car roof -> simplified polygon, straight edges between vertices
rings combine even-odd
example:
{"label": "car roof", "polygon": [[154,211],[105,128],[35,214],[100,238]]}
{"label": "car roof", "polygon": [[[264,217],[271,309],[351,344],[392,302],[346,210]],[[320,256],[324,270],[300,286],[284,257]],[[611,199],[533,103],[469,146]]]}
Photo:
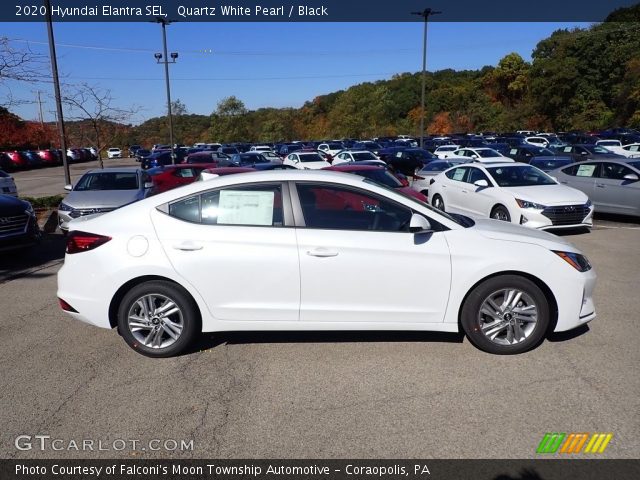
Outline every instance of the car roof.
{"label": "car roof", "polygon": [[334,165],[329,167],[324,167],[325,170],[346,172],[361,171],[369,171],[386,169],[385,165],[369,165],[347,164],[342,164],[338,165]]}
{"label": "car roof", "polygon": [[84,173],[102,173],[106,172],[115,173],[126,173],[141,172],[142,170],[138,167],[109,167],[101,169],[91,169]]}

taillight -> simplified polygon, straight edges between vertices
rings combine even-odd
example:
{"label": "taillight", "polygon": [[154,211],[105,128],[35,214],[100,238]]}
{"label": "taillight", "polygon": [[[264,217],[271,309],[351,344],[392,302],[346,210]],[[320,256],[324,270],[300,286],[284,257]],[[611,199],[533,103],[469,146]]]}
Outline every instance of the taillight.
{"label": "taillight", "polygon": [[79,231],[71,231],[68,235],[67,239],[66,250],[66,254],[73,254],[82,252],[92,250],[106,243],[111,240],[112,237]]}
{"label": "taillight", "polygon": [[78,313],[76,309],[75,309],[68,303],[64,300],[60,298],[58,298],[59,304],[62,310],[69,312]]}

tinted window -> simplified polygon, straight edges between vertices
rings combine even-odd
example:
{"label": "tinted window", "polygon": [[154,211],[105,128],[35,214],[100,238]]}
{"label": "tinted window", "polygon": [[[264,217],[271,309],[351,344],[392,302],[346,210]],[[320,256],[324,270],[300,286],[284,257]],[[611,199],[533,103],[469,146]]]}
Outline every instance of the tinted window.
{"label": "tinted window", "polygon": [[197,195],[171,203],[169,207],[169,215],[190,222],[211,225],[275,226],[283,226],[283,220],[281,185],[264,185],[257,185],[230,187]]}
{"label": "tinted window", "polygon": [[363,152],[361,153],[354,153],[353,156],[356,161],[369,160],[376,160],[377,158],[376,156],[369,152]]}
{"label": "tinted window", "polygon": [[384,168],[378,168],[376,169],[358,170],[350,172],[355,174],[369,179],[376,183],[392,188],[398,188],[402,187],[402,183],[391,173]]}
{"label": "tinted window", "polygon": [[309,154],[299,154],[300,161],[303,162],[318,162],[323,161],[323,159],[320,155],[313,153]]}
{"label": "tinted window", "polygon": [[361,190],[334,186],[314,184],[298,184],[297,188],[306,226],[309,228],[393,232],[408,231],[412,211],[403,206]]}
{"label": "tinted window", "polygon": [[635,173],[631,169],[625,166],[620,164],[610,163],[602,163],[598,177],[616,180],[623,180],[625,175],[631,174]]}
{"label": "tinted window", "polygon": [[476,168],[469,168],[469,174],[468,174],[466,182],[472,184],[479,180],[485,180],[491,185],[487,177],[480,169]]}

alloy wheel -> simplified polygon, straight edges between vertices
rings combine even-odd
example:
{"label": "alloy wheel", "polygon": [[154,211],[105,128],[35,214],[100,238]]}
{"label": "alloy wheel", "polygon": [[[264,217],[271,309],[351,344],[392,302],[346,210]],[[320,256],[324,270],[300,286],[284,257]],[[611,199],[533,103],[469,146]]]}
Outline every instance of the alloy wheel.
{"label": "alloy wheel", "polygon": [[499,345],[512,345],[520,343],[530,336],[535,329],[538,319],[538,306],[530,295],[525,291],[514,288],[506,288],[494,292],[485,298],[478,313],[478,324],[480,330],[488,340]]}
{"label": "alloy wheel", "polygon": [[165,295],[157,294],[145,294],[133,302],[127,314],[127,324],[131,333],[140,344],[156,349],[165,348],[174,344],[180,336],[184,327],[184,321],[183,314],[176,301]]}

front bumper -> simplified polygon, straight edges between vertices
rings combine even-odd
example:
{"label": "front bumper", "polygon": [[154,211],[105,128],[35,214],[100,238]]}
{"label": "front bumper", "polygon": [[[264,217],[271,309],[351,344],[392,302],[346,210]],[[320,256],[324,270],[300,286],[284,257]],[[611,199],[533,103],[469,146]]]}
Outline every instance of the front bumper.
{"label": "front bumper", "polygon": [[[519,216],[515,219],[517,223],[529,228],[547,230],[581,228],[592,228],[594,209],[593,205],[587,208],[580,205],[560,205],[548,207],[543,210],[526,209],[522,208],[519,209]],[[565,207],[568,210],[564,212]]]}
{"label": "front bumper", "polygon": [[36,220],[35,216],[30,216],[25,227],[22,231],[5,234],[0,234],[0,252],[4,252],[14,250],[25,248],[35,245],[41,239],[41,233]]}

